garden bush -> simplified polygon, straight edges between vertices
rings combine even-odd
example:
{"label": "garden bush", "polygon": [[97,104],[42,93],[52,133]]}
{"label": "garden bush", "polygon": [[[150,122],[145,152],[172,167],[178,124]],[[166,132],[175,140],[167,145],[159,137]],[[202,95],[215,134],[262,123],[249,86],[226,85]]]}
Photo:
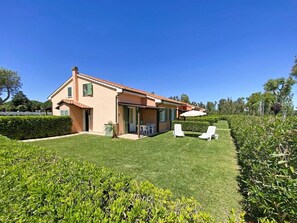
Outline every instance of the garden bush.
{"label": "garden bush", "polygon": [[204,132],[206,132],[208,127],[210,124],[209,122],[205,122],[199,121],[200,122],[194,121],[183,121],[175,120],[173,121],[172,122],[172,129],[174,129],[174,124],[181,124],[182,126],[182,130],[185,131]]}
{"label": "garden bush", "polygon": [[259,218],[265,218],[279,222],[297,222],[297,137],[296,130],[293,125],[296,125],[297,119],[293,118],[284,119],[281,117],[264,117],[242,116],[230,116],[229,120],[232,136],[234,137],[238,150],[238,158],[241,169],[241,175],[240,184],[244,199],[243,204],[248,216],[254,221],[259,220]]}
{"label": "garden bush", "polygon": [[[173,199],[170,191],[157,188],[148,182],[138,182],[128,177],[104,168],[99,168],[92,164],[85,162],[73,161],[69,159],[63,159],[40,148],[5,138],[0,135],[0,222],[215,222],[211,216],[201,211],[201,207],[196,200],[189,198]],[[238,222],[234,214],[229,216],[229,222]]]}
{"label": "garden bush", "polygon": [[216,115],[209,115],[211,116],[207,116],[191,117],[187,117],[186,120],[187,121],[205,122],[209,122],[210,125],[214,125],[214,123],[217,123],[220,119],[220,117]]}
{"label": "garden bush", "polygon": [[29,139],[47,137],[54,136],[63,135],[71,133],[71,129],[72,123],[70,116],[8,116],[6,117],[0,117],[0,134],[8,137],[12,139],[17,139],[21,140],[24,139]]}

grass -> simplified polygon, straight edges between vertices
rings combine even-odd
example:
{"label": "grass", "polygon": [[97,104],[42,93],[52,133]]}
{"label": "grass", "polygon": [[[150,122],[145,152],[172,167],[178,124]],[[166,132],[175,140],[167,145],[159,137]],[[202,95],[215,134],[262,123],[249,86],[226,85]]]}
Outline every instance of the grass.
{"label": "grass", "polygon": [[89,161],[100,166],[106,166],[117,171],[123,172],[139,180],[147,180],[159,187],[166,189],[170,189],[175,197],[185,196],[188,197],[194,197],[201,203],[205,210],[209,212],[219,219],[223,221],[225,214],[233,208],[240,209],[239,202],[241,198],[239,194],[236,178],[238,174],[238,168],[236,160],[236,151],[230,136],[227,123],[221,120],[217,125],[218,129],[219,139],[210,141],[201,140],[196,137],[173,138],[172,131],[160,135],[135,141],[124,139],[112,139],[108,137],[92,135],[82,135],[58,139],[31,142],[31,144],[42,146],[56,152],[62,156]]}

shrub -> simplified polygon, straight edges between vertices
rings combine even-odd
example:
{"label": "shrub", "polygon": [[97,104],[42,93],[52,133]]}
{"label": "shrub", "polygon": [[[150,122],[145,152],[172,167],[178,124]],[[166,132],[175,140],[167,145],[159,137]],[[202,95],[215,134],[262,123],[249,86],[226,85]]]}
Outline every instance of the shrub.
{"label": "shrub", "polygon": [[176,121],[172,121],[172,129],[174,128],[174,124],[181,124],[182,126],[182,130],[185,131],[204,132],[206,132],[208,127],[210,124],[209,122],[205,122],[199,121],[200,122],[194,121],[182,121],[174,120]]}
{"label": "shrub", "polygon": [[69,134],[71,131],[72,122],[70,116],[10,116],[6,116],[4,117],[0,117],[0,134],[4,135],[12,139],[27,139],[47,137],[54,136]]}
{"label": "shrub", "polygon": [[279,117],[268,117],[238,116],[229,117],[229,121],[232,135],[236,142],[238,150],[238,157],[241,168],[241,190],[244,196],[243,205],[248,215],[254,220],[259,220],[259,218],[265,218],[279,222],[289,221],[290,222],[297,222],[297,136],[293,126],[297,122],[296,118],[292,118],[284,120]]}
{"label": "shrub", "polygon": [[[63,159],[40,148],[15,141],[0,136],[0,222],[214,222],[211,216],[201,211],[200,205],[193,199],[182,198],[174,200],[170,191],[159,189],[148,182],[138,182],[127,177],[104,168],[101,169],[90,163],[74,161],[70,159]],[[231,222],[235,222],[233,216]]]}
{"label": "shrub", "polygon": [[216,123],[220,120],[219,116],[215,115],[210,115],[212,116],[207,116],[191,117],[187,117],[186,120],[187,121],[205,122],[209,122],[210,125],[214,125],[214,123]]}

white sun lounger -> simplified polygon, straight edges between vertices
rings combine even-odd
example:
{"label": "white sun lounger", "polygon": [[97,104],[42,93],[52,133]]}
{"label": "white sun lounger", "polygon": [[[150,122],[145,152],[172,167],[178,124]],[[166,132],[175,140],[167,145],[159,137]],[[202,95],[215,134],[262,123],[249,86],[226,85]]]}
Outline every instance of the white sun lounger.
{"label": "white sun lounger", "polygon": [[200,136],[198,137],[201,139],[207,139],[209,141],[213,138],[217,139],[219,137],[217,136],[219,135],[215,134],[216,128],[216,126],[209,126],[206,133],[204,133]]}

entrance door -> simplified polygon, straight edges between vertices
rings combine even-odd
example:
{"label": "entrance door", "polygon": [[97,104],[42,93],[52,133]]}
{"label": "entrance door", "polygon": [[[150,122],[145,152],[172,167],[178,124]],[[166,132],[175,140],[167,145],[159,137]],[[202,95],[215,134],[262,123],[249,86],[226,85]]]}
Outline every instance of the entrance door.
{"label": "entrance door", "polygon": [[88,110],[84,110],[84,128],[85,126],[84,131],[89,131],[89,111]]}
{"label": "entrance door", "polygon": [[129,107],[129,132],[136,132],[136,108],[134,107]]}

